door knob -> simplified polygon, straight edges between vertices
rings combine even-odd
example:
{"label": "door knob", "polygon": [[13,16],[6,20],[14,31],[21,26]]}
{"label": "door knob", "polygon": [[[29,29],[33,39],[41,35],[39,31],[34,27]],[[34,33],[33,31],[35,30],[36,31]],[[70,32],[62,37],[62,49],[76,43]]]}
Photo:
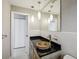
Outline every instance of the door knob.
{"label": "door knob", "polygon": [[7,35],[2,35],[2,39],[7,38]]}

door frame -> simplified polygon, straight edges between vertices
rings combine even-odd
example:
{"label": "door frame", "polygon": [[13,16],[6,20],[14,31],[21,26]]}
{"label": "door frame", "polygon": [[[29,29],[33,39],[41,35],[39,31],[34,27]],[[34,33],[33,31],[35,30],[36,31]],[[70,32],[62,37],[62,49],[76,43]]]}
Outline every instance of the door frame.
{"label": "door frame", "polygon": [[[12,22],[14,20],[14,14],[16,13],[17,14],[25,15],[28,16],[28,19],[27,19],[27,35],[28,35],[27,39],[29,40],[30,39],[30,36],[29,36],[29,19],[30,19],[30,17],[29,14],[26,13],[23,13],[23,12],[11,11],[11,49],[10,50],[11,50],[11,57],[13,57],[13,45],[12,45]],[[30,42],[30,41],[29,42]],[[30,43],[29,44],[30,44]]]}

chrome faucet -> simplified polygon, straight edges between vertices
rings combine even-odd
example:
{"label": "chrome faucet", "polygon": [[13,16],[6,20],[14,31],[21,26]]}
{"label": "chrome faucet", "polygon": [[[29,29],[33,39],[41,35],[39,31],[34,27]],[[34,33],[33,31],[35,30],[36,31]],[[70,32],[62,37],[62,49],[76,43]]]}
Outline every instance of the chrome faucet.
{"label": "chrome faucet", "polygon": [[49,35],[49,39],[51,43],[51,35]]}
{"label": "chrome faucet", "polygon": [[50,49],[51,47],[51,35],[49,35],[49,39]]}

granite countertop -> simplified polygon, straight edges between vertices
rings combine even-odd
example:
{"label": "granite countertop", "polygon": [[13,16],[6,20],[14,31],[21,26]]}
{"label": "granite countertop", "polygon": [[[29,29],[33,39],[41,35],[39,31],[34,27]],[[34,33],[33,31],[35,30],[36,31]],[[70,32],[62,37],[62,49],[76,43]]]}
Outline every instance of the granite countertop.
{"label": "granite countertop", "polygon": [[39,36],[32,36],[34,37],[30,37],[30,41],[31,40],[33,44],[35,49],[36,49],[37,53],[39,56],[40,57],[42,57],[50,54],[61,50],[61,45],[52,41],[51,42],[51,48],[44,50],[43,51],[37,48],[35,44],[36,44],[37,41],[41,40],[45,41],[49,41],[49,40],[43,37]]}

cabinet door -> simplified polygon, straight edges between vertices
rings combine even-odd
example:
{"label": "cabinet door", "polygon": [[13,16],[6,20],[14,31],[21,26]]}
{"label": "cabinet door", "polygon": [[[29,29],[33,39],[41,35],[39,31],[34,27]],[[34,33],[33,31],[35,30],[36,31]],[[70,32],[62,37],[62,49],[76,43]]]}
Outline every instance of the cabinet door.
{"label": "cabinet door", "polygon": [[33,50],[32,59],[40,59],[40,58],[35,50]]}
{"label": "cabinet door", "polygon": [[40,59],[40,58],[37,53],[31,41],[30,44],[30,59]]}
{"label": "cabinet door", "polygon": [[41,58],[44,59],[59,59],[57,58],[61,55],[61,51],[57,51],[57,52],[47,55]]}

